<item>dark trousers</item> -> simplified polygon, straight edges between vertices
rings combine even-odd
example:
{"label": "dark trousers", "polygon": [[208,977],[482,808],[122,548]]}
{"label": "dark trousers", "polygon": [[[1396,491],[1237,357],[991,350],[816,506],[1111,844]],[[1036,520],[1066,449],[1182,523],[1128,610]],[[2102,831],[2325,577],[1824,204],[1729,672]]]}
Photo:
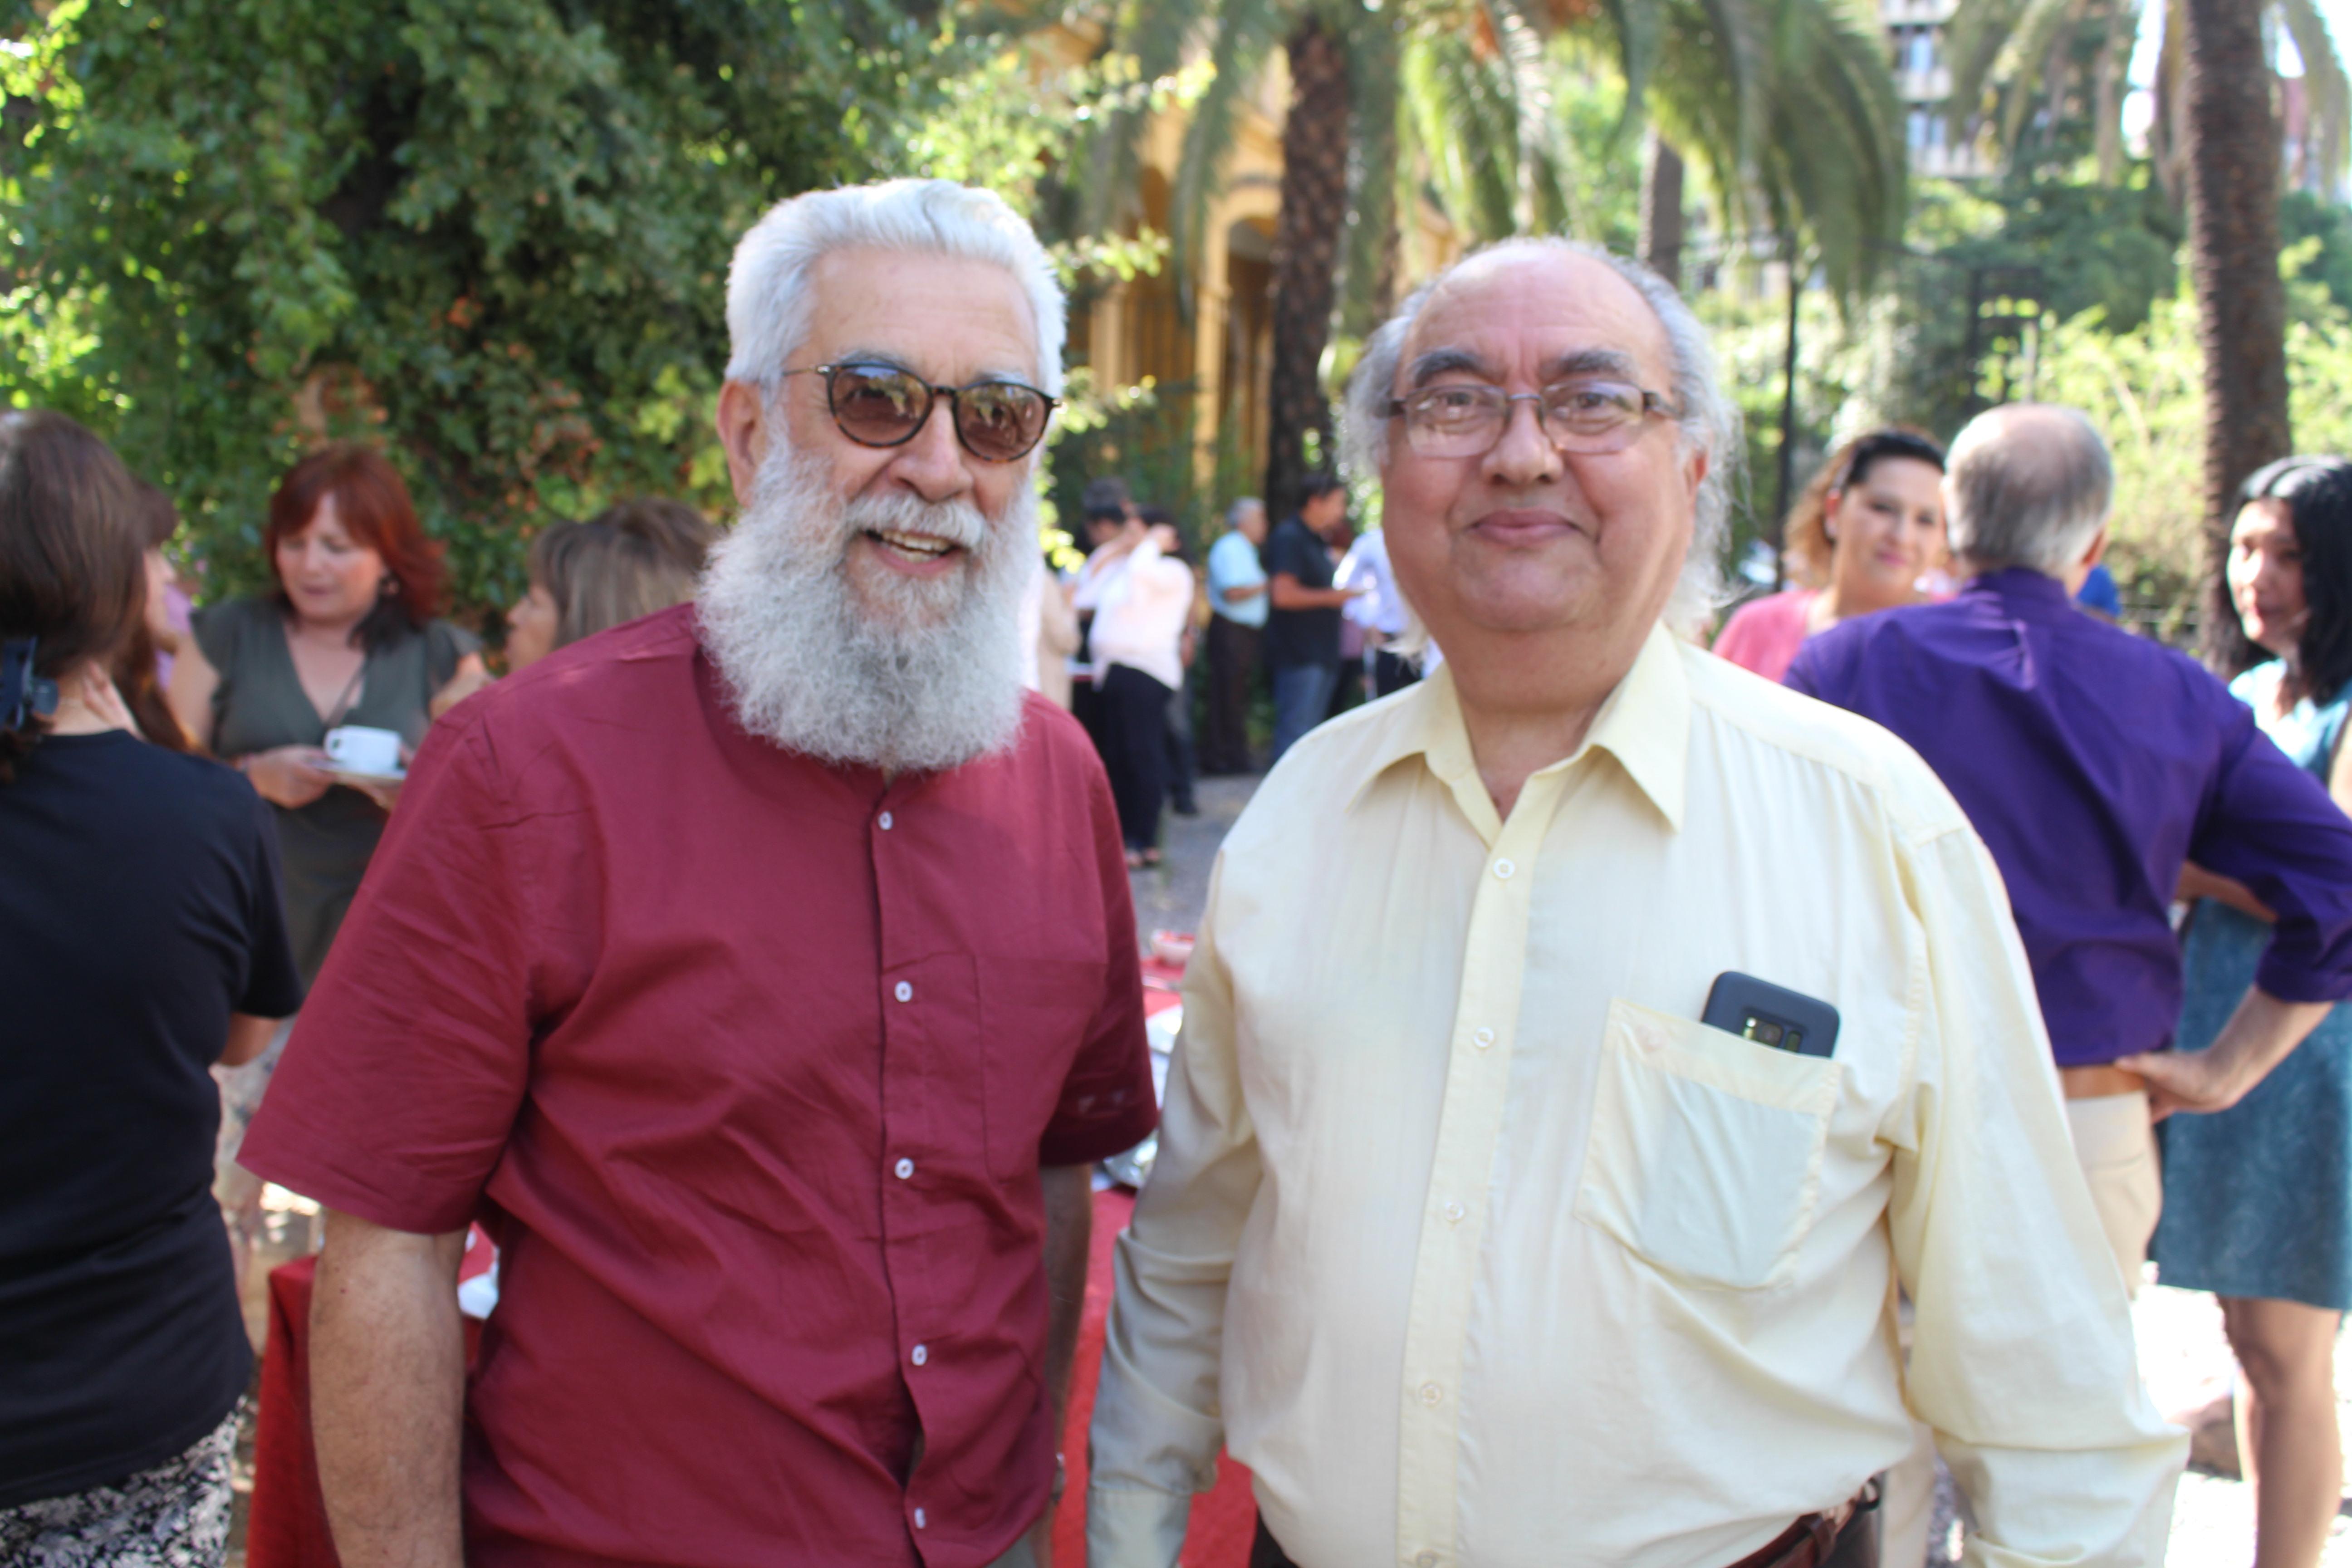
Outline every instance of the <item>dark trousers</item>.
{"label": "dark trousers", "polygon": [[[1841,1531],[1829,1556],[1822,1561],[1821,1568],[1879,1568],[1879,1514],[1874,1508],[1855,1515]],[[1262,1517],[1257,1521],[1247,1568],[1297,1568],[1268,1531]]]}
{"label": "dark trousers", "polygon": [[1383,698],[1417,682],[1422,678],[1418,669],[1407,659],[1384,650],[1372,651],[1370,674],[1373,698]]}
{"label": "dark trousers", "polygon": [[1172,691],[1167,711],[1167,790],[1171,809],[1182,816],[1197,815],[1194,788],[1199,771],[1196,762],[1192,718],[1192,671],[1187,668],[1184,682]]}
{"label": "dark trousers", "polygon": [[1096,709],[1097,742],[1112,791],[1126,846],[1139,850],[1153,847],[1167,786],[1169,687],[1126,665],[1097,666]]}
{"label": "dark trousers", "polygon": [[1261,628],[1241,625],[1220,614],[1212,616],[1207,641],[1209,677],[1207,731],[1200,748],[1202,765],[1205,772],[1230,773],[1249,772],[1251,762],[1245,728],[1259,657]]}

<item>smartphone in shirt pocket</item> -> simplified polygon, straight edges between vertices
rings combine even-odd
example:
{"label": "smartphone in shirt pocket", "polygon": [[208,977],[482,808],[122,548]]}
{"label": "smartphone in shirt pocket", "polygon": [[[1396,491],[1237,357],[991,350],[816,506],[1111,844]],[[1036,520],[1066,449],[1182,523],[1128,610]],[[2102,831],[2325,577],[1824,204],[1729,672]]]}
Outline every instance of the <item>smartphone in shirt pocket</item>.
{"label": "smartphone in shirt pocket", "polygon": [[1679,1017],[1620,998],[1610,1002],[1588,1149],[1574,1212],[1672,1279],[1706,1289],[1763,1289],[1788,1283],[1819,1201],[1827,1138],[1840,1088],[1840,1068],[1831,1058],[1776,1047],[1701,1021]]}

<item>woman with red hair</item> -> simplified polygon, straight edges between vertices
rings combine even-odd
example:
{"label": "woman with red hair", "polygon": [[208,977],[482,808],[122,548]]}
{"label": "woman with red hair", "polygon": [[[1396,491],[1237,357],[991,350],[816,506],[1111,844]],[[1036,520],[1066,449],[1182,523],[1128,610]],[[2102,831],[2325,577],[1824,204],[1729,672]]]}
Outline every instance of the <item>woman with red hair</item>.
{"label": "woman with red hair", "polygon": [[278,808],[287,910],[304,980],[314,979],[382,834],[394,790],[335,770],[324,748],[328,732],[347,726],[394,731],[412,752],[433,720],[436,698],[459,676],[479,671],[478,641],[436,616],[445,584],[438,546],[425,534],[404,481],[379,452],[349,443],[316,451],[288,471],[270,500],[264,543],[278,589],[268,596],[210,606],[196,615],[194,637],[173,669],[172,705],[190,738],[246,773],[257,792]]}

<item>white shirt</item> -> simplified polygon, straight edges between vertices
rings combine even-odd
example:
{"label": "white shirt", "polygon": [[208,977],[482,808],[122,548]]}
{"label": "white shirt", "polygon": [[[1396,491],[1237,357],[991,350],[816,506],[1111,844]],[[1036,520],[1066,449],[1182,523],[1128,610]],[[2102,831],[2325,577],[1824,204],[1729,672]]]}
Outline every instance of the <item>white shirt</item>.
{"label": "white shirt", "polygon": [[1183,683],[1181,638],[1193,605],[1193,577],[1189,566],[1164,555],[1148,536],[1121,560],[1081,581],[1074,599],[1075,607],[1096,612],[1087,644],[1098,672],[1113,664],[1126,664],[1174,690]]}
{"label": "white shirt", "polygon": [[[1318,728],[1283,759],[1225,841],[1185,984],[1185,1029],[1168,1082],[1157,1163],[1117,1253],[1117,1288],[1093,1428],[1088,1531],[1093,1568],[1170,1565],[1221,1441],[1250,1469],[1266,1526],[1303,1568],[1720,1568],[1855,1490],[1907,1452],[1913,1413],[1928,1424],[1977,1512],[1968,1561],[1979,1568],[2159,1563],[2186,1437],[2159,1420],[2138,1383],[2125,1292],[2077,1169],[2030,974],[1996,868],[1954,802],[1916,755],[1883,730],[1739,671],[1656,630],[1574,755],[1535,773],[1503,820],[1479,778],[1449,671]],[[1715,977],[1735,970],[1830,1002],[1843,1016],[1833,1059],[1790,1055],[1697,1023]],[[1896,1355],[1895,1285],[1917,1306],[1908,1377]]]}
{"label": "white shirt", "polygon": [[1358,537],[1335,573],[1335,587],[1349,588],[1360,582],[1370,582],[1373,590],[1350,600],[1344,607],[1345,617],[1387,639],[1403,636],[1411,624],[1411,612],[1393,578],[1382,530],[1374,529]]}

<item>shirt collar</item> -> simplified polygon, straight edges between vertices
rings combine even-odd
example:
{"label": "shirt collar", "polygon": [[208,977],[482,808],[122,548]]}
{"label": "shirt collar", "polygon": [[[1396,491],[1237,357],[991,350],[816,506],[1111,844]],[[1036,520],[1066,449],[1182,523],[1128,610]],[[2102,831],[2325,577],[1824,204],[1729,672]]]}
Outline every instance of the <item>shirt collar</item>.
{"label": "shirt collar", "polygon": [[[1631,668],[1604,703],[1576,753],[1538,772],[1538,777],[1573,767],[1591,749],[1608,751],[1668,823],[1678,832],[1685,812],[1691,702],[1687,679],[1674,637],[1662,626],[1653,626]],[[1401,761],[1420,755],[1433,774],[1460,794],[1472,790],[1482,802],[1487,799],[1476,770],[1449,662],[1414,688],[1347,805],[1351,810],[1377,780]]]}
{"label": "shirt collar", "polygon": [[2046,607],[2071,608],[2064,583],[2045,574],[2024,567],[2008,567],[1978,574],[1963,586],[1962,596],[1995,596],[2009,605],[2037,605]]}

